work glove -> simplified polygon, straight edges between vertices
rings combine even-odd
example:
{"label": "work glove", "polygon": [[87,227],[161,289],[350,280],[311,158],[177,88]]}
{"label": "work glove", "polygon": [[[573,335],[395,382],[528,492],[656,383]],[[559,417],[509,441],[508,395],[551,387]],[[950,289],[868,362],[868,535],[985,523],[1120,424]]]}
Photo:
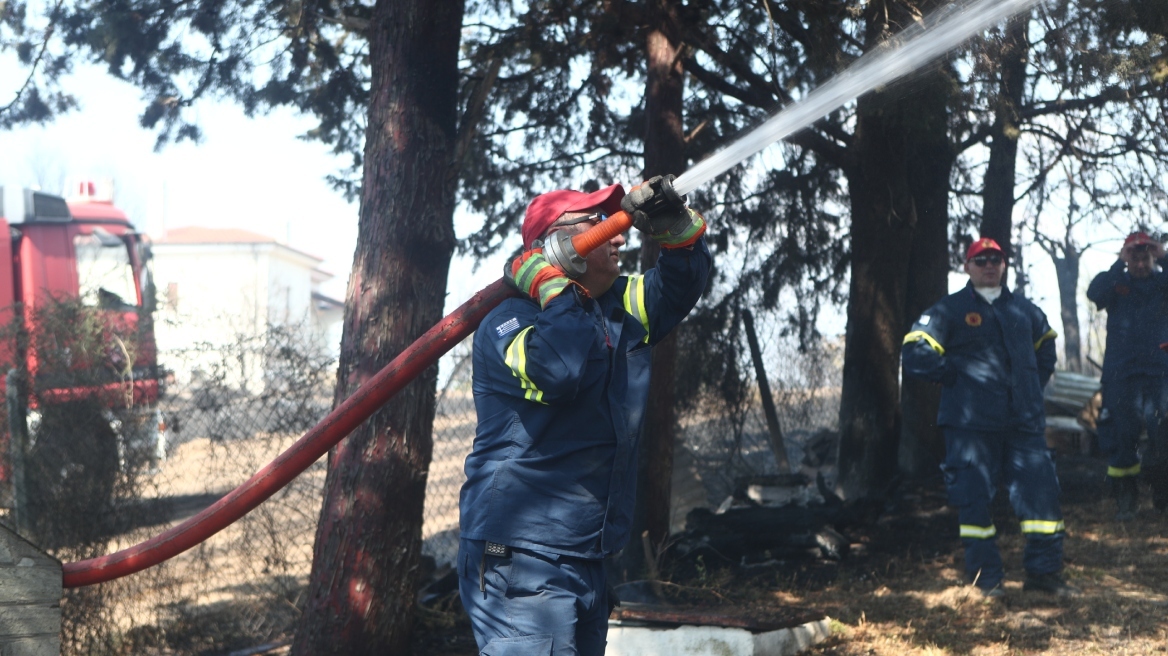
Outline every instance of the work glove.
{"label": "work glove", "polygon": [[701,215],[689,209],[683,196],[678,196],[672,189],[673,176],[655,176],[630,191],[621,201],[621,207],[632,219],[634,227],[658,242],[664,248],[678,248],[690,246],[706,231],[706,223]]}
{"label": "work glove", "polygon": [[521,254],[504,267],[504,279],[507,284],[537,301],[543,309],[549,302],[573,285],[586,294],[583,287],[571,280],[559,269],[549,263],[543,253],[543,248],[535,248]]}

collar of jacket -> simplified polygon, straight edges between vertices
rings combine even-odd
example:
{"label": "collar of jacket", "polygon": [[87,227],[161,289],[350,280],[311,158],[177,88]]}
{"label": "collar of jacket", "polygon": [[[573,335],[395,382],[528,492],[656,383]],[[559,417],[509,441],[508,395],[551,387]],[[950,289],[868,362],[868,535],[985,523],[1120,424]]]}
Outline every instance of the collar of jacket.
{"label": "collar of jacket", "polygon": [[[969,295],[973,298],[975,302],[981,302],[989,304],[982,296],[977,293],[971,280],[969,280],[966,285],[966,289]],[[998,299],[1004,299],[1008,300],[1012,298],[1012,293],[1007,286],[1003,285],[1001,287],[1002,292]]]}

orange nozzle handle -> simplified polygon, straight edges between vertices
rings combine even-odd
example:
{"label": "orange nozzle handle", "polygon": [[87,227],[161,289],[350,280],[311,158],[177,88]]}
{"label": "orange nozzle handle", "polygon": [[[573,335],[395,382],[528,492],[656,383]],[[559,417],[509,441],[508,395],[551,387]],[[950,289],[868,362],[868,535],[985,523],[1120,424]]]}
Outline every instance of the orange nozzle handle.
{"label": "orange nozzle handle", "polygon": [[629,214],[622,210],[610,216],[606,220],[584,232],[571,238],[572,246],[581,257],[585,257],[592,251],[632,227],[632,219]]}

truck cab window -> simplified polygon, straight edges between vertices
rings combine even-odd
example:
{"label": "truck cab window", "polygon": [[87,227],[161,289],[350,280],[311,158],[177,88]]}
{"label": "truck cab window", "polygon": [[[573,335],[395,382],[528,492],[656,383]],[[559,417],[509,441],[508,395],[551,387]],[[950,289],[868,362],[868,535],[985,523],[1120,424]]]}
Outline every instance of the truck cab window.
{"label": "truck cab window", "polygon": [[117,237],[101,231],[105,234],[78,235],[73,239],[77,264],[80,297],[84,305],[106,309],[123,310],[137,307],[138,301],[133,269],[127,244]]}

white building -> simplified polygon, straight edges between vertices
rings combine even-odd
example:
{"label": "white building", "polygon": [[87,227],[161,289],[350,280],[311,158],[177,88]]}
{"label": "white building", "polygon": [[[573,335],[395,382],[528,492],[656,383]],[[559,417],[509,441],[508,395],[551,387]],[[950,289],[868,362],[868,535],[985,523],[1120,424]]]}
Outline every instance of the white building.
{"label": "white building", "polygon": [[[318,288],[333,276],[319,268],[322,259],[277,242],[274,238],[240,229],[219,229],[188,227],[170,230],[153,244],[153,269],[158,301],[155,330],[160,362],[184,381],[217,364],[211,352],[238,349],[268,334],[272,325],[293,333],[304,347],[335,356],[339,351],[339,332],[344,303],[325,296]],[[240,371],[230,376],[233,382],[253,389],[262,382],[262,363],[252,357],[252,362],[238,361]]]}

